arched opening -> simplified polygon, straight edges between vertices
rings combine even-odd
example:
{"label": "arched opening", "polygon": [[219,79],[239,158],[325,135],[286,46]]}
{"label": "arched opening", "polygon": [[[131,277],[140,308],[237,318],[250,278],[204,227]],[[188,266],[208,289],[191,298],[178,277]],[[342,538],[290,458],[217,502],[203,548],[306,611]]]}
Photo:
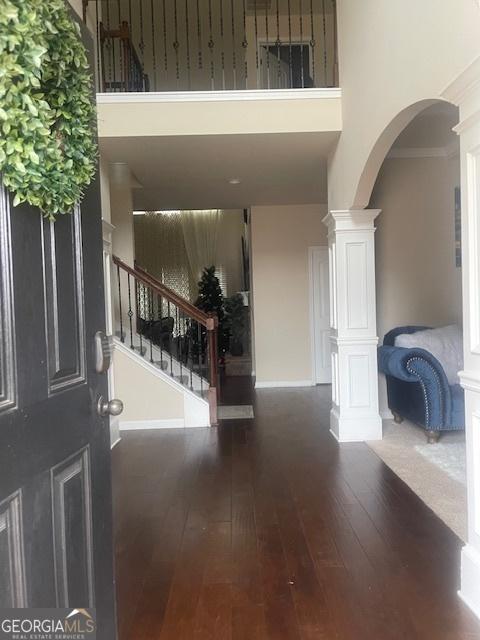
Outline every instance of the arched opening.
{"label": "arched opening", "polygon": [[375,239],[376,261],[377,325],[379,340],[379,396],[381,413],[384,420],[384,440],[373,446],[380,455],[461,538],[466,539],[466,488],[464,423],[464,400],[457,373],[463,366],[461,233],[460,220],[460,174],[459,141],[452,128],[458,123],[458,109],[449,103],[437,101],[429,104],[414,116],[396,137],[379,168],[369,201],[369,208],[382,210],[377,218]]}

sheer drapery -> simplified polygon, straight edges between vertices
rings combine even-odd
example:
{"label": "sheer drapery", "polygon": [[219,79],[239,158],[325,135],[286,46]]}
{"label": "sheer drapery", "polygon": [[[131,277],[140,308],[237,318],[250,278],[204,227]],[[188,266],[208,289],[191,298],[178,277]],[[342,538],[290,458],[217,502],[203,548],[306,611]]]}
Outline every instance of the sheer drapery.
{"label": "sheer drapery", "polygon": [[195,282],[199,281],[203,269],[216,264],[218,235],[220,218],[222,214],[221,210],[216,209],[212,210],[205,210],[181,211],[181,221],[185,247],[190,267],[191,275]]}
{"label": "sheer drapery", "polygon": [[135,247],[135,255],[137,263],[162,282],[187,300],[193,301],[197,293],[196,281],[190,275],[182,228],[180,212],[174,211],[170,212],[147,212],[143,215],[134,215]]}

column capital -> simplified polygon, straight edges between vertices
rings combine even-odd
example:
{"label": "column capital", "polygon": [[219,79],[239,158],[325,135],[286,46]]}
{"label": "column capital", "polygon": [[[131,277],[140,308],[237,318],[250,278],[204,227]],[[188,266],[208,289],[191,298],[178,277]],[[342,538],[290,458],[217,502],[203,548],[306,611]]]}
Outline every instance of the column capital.
{"label": "column capital", "polygon": [[381,209],[351,209],[349,210],[333,210],[329,212],[322,221],[328,228],[330,232],[335,231],[366,230],[374,229],[374,219],[381,213]]}

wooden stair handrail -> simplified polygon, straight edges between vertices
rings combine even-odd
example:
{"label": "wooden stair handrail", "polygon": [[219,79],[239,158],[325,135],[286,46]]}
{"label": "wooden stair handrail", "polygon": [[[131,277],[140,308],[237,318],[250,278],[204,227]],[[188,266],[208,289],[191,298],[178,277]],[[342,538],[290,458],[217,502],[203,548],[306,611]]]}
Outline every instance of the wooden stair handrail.
{"label": "wooden stair handrail", "polygon": [[207,329],[208,352],[210,355],[208,364],[209,370],[209,380],[208,399],[210,414],[210,421],[212,426],[218,424],[218,415],[217,411],[219,387],[218,366],[218,316],[213,313],[206,313],[196,307],[137,265],[132,268],[114,254],[111,259],[116,266],[134,278],[135,286],[139,282],[161,297],[173,304],[180,309],[189,317]]}
{"label": "wooden stair handrail", "polygon": [[209,331],[216,329],[218,325],[218,319],[216,314],[208,314],[196,307],[144,270],[137,266],[133,268],[128,265],[116,256],[112,256],[113,263],[146,286],[151,288],[154,292],[177,306],[188,316],[198,322]]}

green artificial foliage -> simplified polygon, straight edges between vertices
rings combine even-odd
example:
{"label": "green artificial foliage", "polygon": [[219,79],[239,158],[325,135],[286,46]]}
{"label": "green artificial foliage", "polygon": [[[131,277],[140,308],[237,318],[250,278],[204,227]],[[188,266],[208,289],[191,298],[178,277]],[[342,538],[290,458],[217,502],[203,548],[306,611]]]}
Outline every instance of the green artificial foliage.
{"label": "green artificial foliage", "polygon": [[205,312],[212,312],[216,314],[220,324],[224,317],[224,299],[219,281],[215,274],[216,266],[211,266],[209,267],[205,267],[202,273],[202,276],[198,284],[199,294],[195,304],[197,307]]}
{"label": "green artificial foliage", "polygon": [[215,266],[205,267],[198,285],[199,293],[195,306],[207,313],[216,313],[218,320],[218,347],[220,353],[224,353],[228,345],[228,335],[225,325],[224,299],[219,281],[215,274]]}
{"label": "green artificial foliage", "polygon": [[243,297],[238,293],[225,300],[225,328],[228,333],[229,339],[229,349],[231,354],[235,356],[239,356],[243,355],[243,342],[246,330],[246,324]]}
{"label": "green artificial foliage", "polygon": [[58,214],[71,213],[75,205],[81,201],[85,189],[95,174],[97,161],[96,118],[87,54],[81,40],[79,26],[72,19],[64,0],[0,0],[0,168],[5,186],[14,194],[14,206],[26,202],[39,208],[44,216],[53,221]]}

